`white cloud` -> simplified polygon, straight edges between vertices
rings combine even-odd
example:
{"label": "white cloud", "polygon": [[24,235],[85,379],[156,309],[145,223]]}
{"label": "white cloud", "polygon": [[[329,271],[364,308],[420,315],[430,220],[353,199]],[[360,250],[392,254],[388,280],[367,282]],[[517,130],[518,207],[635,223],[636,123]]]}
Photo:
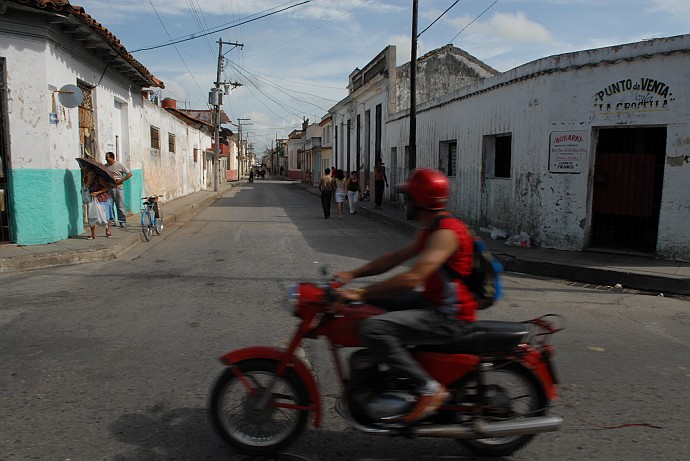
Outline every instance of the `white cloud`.
{"label": "white cloud", "polygon": [[686,20],[690,17],[690,2],[687,0],[654,0],[648,11],[655,12],[661,12],[668,13],[677,19]]}
{"label": "white cloud", "polygon": [[[461,36],[475,36],[480,35],[491,41],[503,40],[516,43],[548,43],[552,41],[553,37],[550,31],[543,25],[529,19],[524,12],[518,11],[514,13],[497,13],[485,21],[479,20],[474,22],[463,32]],[[470,23],[474,19],[468,16],[448,20],[459,31]]]}

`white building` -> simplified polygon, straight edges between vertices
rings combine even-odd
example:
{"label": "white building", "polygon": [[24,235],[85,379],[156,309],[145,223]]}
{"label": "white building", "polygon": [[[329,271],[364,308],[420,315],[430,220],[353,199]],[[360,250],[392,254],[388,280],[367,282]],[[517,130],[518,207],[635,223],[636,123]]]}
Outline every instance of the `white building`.
{"label": "white building", "polygon": [[163,84],[126,51],[118,39],[79,7],[73,7],[68,2],[5,0],[0,5],[0,94],[0,242],[32,244],[53,242],[83,233],[83,220],[80,194],[81,176],[75,157],[91,157],[103,162],[106,151],[114,151],[117,159],[132,169],[133,177],[125,183],[126,208],[135,213],[139,212],[143,194],[162,194],[166,200],[200,190],[203,186],[203,161],[197,161],[193,152],[210,148],[212,140],[207,132],[186,124],[151,102],[142,91],[146,87],[163,88]]}
{"label": "white building", "polygon": [[[334,123],[333,148],[336,168],[344,170],[347,177],[351,171],[357,171],[363,187],[369,187],[373,201],[373,170],[376,160],[380,158],[386,163],[387,176],[390,186],[385,194],[389,202],[397,199],[394,186],[405,179],[409,162],[403,149],[392,153],[386,138],[387,124],[390,117],[410,107],[410,68],[409,63],[396,67],[396,46],[388,46],[361,69],[357,68],[349,75],[348,96],[328,111]],[[459,88],[498,74],[496,70],[463,51],[451,45],[447,45],[424,55],[418,59],[418,66],[416,92],[418,105],[427,100],[444,95]]]}
{"label": "white building", "polygon": [[[567,250],[598,248],[655,254],[667,259],[690,260],[690,239],[686,233],[690,225],[690,134],[690,90],[690,34],[549,57],[534,61],[417,106],[417,165],[442,169],[452,178],[451,210],[474,227],[493,226],[515,233],[527,232],[537,246]],[[406,164],[403,156],[409,141],[409,110],[388,114],[384,139],[384,160],[395,165]]]}

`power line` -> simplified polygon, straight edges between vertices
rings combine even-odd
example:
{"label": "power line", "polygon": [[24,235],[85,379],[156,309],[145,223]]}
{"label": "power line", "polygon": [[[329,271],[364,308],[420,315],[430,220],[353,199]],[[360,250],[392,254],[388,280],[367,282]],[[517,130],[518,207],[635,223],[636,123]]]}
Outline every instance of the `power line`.
{"label": "power line", "polygon": [[156,49],[173,45],[220,32],[246,24],[290,9],[311,2],[311,0],[304,0],[304,1],[258,17],[246,20],[242,22],[217,29],[200,34],[192,34],[192,35],[182,39],[174,40],[171,38],[170,42],[155,46],[137,49],[129,52],[134,53],[142,51],[146,51]]}
{"label": "power line", "polygon": [[448,43],[452,43],[460,34],[472,24],[476,21],[499,1],[500,0],[496,0],[480,14],[474,19],[459,31]]}
{"label": "power line", "polygon": [[[245,70],[253,72],[256,74],[261,74],[267,77],[273,78],[279,80],[285,81],[287,82],[311,87],[329,89],[334,89],[344,91],[346,88],[318,85],[312,83],[308,83],[296,81],[291,80],[279,77],[259,71],[258,70],[246,67],[241,67]],[[235,65],[239,65],[236,62]]]}
{"label": "power line", "polygon": [[457,0],[450,6],[439,16],[428,26],[421,32],[416,36],[419,37],[430,28],[439,20],[451,9],[460,1],[458,0]]}
{"label": "power line", "polygon": [[251,73],[248,69],[243,67],[236,63],[232,63],[231,61],[227,60],[229,64],[243,70],[259,80],[260,81],[264,81],[264,83],[280,91],[285,94],[289,97],[297,101],[306,103],[311,105],[322,110],[327,111],[328,109],[319,106],[311,102],[300,99],[290,95],[287,91],[298,94],[309,96],[323,100],[332,103],[336,103],[340,100],[334,100],[320,96],[310,93],[302,92],[282,87],[266,79],[263,79],[259,76]]}
{"label": "power line", "polygon": [[[271,97],[263,92],[253,81],[253,80],[238,70],[239,74],[243,76],[245,80],[265,97],[284,109],[287,112],[299,118],[299,115],[292,112],[290,110],[285,104]],[[289,121],[276,113],[259,98],[255,94],[248,85],[245,85],[245,88],[253,95],[256,100],[277,117],[289,123]]]}
{"label": "power line", "polygon": [[264,49],[250,56],[274,50],[297,40],[298,39],[303,37],[335,21],[345,15],[356,9],[361,7],[371,2],[373,0],[366,0],[332,19],[298,36],[294,37],[288,41],[271,48]]}
{"label": "power line", "polygon": [[[185,66],[190,75],[191,75],[192,79],[201,93],[203,94],[203,91],[198,83],[195,78],[193,74],[184,60],[178,48],[175,46],[176,51],[181,60]],[[158,13],[154,5],[153,4],[152,0],[148,0],[167,35],[170,37],[170,35],[164,23]]]}

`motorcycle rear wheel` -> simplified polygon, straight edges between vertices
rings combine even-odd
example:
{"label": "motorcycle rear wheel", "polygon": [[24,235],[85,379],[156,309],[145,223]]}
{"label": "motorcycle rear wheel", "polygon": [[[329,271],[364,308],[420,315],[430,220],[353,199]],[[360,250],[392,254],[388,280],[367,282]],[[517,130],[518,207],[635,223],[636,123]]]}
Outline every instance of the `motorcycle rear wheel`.
{"label": "motorcycle rear wheel", "polygon": [[[275,373],[278,363],[272,360],[254,359],[242,362],[236,365],[242,373],[259,392],[259,396],[253,396],[230,368],[226,369],[219,377],[212,391],[210,406],[211,418],[215,429],[222,438],[238,451],[253,454],[263,454],[277,451],[285,447],[300,435],[306,425],[308,412],[284,408],[278,408],[268,405],[262,410],[258,410],[254,407],[269,384],[275,377]],[[304,384],[292,370],[288,369],[284,375],[278,378],[272,389],[272,396],[270,402],[280,402],[285,404],[308,405],[308,393]]]}
{"label": "motorcycle rear wheel", "polygon": [[[485,385],[484,400],[485,404],[481,413],[481,422],[494,422],[520,419],[526,417],[543,416],[546,412],[546,396],[541,386],[532,373],[521,365],[515,363],[502,365],[496,364],[492,369],[482,372]],[[509,456],[524,447],[534,438],[536,434],[498,437],[470,440],[457,440],[476,455],[498,457]],[[450,387],[456,391],[456,404],[480,405],[477,376],[471,376]],[[472,425],[474,417],[466,416],[459,416],[460,422]]]}

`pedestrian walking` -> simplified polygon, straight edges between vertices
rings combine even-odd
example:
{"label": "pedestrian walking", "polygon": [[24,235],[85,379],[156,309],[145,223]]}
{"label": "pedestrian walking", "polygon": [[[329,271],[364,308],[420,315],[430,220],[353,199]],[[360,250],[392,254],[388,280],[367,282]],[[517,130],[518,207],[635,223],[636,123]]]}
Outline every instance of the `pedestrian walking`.
{"label": "pedestrian walking", "polygon": [[[113,204],[109,194],[110,186],[103,178],[96,174],[94,167],[88,167],[82,169],[82,190],[86,190],[86,194],[89,201],[87,206],[88,212],[88,217],[91,235],[86,238],[93,241],[96,237],[96,231],[99,223],[104,223],[106,229],[105,234],[107,238],[111,238],[110,221],[114,218],[113,211]],[[102,208],[100,211],[94,207]]]}
{"label": "pedestrian walking", "polygon": [[115,154],[112,152],[106,152],[106,167],[112,172],[118,186],[111,188],[110,193],[111,197],[115,205],[117,212],[117,217],[120,227],[126,227],[126,212],[124,202],[124,194],[123,183],[132,177],[130,169],[126,167],[115,159]]}
{"label": "pedestrian walking", "polygon": [[339,218],[342,221],[343,202],[344,203],[346,196],[346,191],[345,187],[344,174],[343,170],[338,169],[336,173],[335,184],[336,182],[335,191],[336,202]]}
{"label": "pedestrian walking", "polygon": [[382,201],[384,190],[384,185],[388,188],[388,183],[385,171],[385,166],[382,160],[379,157],[376,161],[374,171],[375,202],[375,209],[381,209],[382,205]]}
{"label": "pedestrian walking", "polygon": [[357,213],[359,198],[361,194],[361,188],[360,184],[358,180],[358,176],[356,172],[352,172],[350,177],[347,181],[345,187],[346,187],[349,206],[350,214],[355,214]]}
{"label": "pedestrian walking", "polygon": [[318,188],[321,193],[321,202],[324,214],[324,219],[328,219],[330,216],[331,202],[332,196],[334,189],[335,184],[332,178],[330,169],[326,168],[324,172],[324,176],[319,180]]}

